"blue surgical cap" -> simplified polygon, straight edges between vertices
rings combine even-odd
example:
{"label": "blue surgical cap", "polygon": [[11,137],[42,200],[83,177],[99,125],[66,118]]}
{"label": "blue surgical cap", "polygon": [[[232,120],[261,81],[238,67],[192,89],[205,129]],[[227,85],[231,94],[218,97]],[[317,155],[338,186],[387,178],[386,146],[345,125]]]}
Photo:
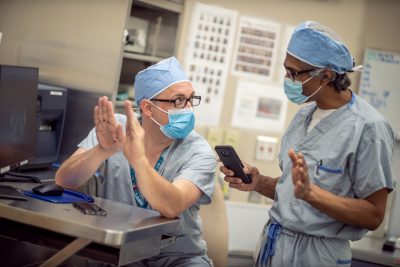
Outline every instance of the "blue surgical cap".
{"label": "blue surgical cap", "polygon": [[183,71],[179,63],[175,57],[171,57],[161,61],[156,64],[149,67],[141,71],[136,75],[134,84],[135,96],[135,100],[138,105],[140,105],[140,102],[144,99],[151,99],[165,90],[169,87],[179,82],[185,81],[189,81]]}
{"label": "blue surgical cap", "polygon": [[306,21],[296,27],[292,35],[287,49],[287,53],[308,64],[320,68],[328,68],[340,74],[353,71],[354,64],[354,60],[345,44],[337,35],[337,34],[327,27],[316,22],[310,21]]}

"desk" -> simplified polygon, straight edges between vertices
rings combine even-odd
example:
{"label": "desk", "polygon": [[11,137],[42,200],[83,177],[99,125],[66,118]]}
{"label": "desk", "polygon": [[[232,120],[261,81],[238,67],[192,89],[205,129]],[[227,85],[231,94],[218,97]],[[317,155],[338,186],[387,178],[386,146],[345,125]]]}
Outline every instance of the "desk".
{"label": "desk", "polygon": [[351,247],[353,260],[360,260],[364,262],[370,263],[372,264],[367,266],[400,266],[400,250],[398,249],[392,252],[383,251],[382,248],[384,241],[383,239],[374,237],[367,236],[362,239],[358,241],[351,242]]}
{"label": "desk", "polygon": [[[95,203],[107,211],[107,216],[98,216],[84,215],[71,206],[73,204],[55,204],[31,198],[27,201],[21,201],[0,199],[0,217],[10,220],[74,237],[73,241],[47,261],[42,266],[54,266],[59,264],[92,242],[98,243],[113,247],[119,248],[119,256],[118,265],[123,265],[159,254],[161,243],[161,235],[176,231],[179,227],[180,223],[179,219],[169,219],[161,217],[159,213],[155,211],[142,209],[121,203],[99,198],[95,198]],[[28,190],[38,184],[17,184],[7,183],[18,188]]]}

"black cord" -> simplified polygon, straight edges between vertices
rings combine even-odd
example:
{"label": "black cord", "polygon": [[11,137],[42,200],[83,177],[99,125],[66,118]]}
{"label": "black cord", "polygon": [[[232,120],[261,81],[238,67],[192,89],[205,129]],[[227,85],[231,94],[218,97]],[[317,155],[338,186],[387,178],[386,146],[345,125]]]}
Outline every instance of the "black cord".
{"label": "black cord", "polygon": [[41,183],[41,181],[38,177],[31,175],[17,172],[9,171],[4,174],[7,175],[15,177],[16,178],[4,177],[0,178],[0,181],[9,182],[30,182]]}

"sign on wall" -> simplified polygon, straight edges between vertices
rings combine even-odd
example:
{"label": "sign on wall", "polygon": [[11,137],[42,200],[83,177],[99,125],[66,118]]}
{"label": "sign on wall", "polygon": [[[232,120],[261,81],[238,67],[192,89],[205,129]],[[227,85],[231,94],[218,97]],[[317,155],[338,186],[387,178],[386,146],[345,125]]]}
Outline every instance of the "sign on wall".
{"label": "sign on wall", "polygon": [[287,108],[288,100],[284,93],[280,84],[268,83],[261,83],[239,80],[236,91],[236,95],[231,124],[234,127],[266,131],[275,132],[281,132],[283,129],[287,112]]}
{"label": "sign on wall", "polygon": [[400,135],[400,109],[399,105],[400,101],[400,91],[399,87],[400,83],[400,53],[373,49],[366,49],[363,62],[364,68],[361,76],[360,89],[360,96],[364,98],[382,114],[388,121],[391,125],[398,139]]}

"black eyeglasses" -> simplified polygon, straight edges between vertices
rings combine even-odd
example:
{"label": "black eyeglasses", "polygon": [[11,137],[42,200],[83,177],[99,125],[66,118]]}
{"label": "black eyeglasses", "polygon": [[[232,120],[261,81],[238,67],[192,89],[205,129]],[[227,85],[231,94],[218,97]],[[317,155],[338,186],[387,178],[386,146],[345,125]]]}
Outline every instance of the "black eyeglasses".
{"label": "black eyeglasses", "polygon": [[287,74],[289,78],[293,81],[295,81],[295,76],[305,73],[312,72],[310,71],[314,71],[316,70],[315,68],[313,69],[297,71],[292,71],[294,70],[290,69],[285,68]]}
{"label": "black eyeglasses", "polygon": [[186,107],[187,103],[190,102],[191,106],[197,106],[200,104],[201,100],[201,96],[190,96],[189,98],[183,97],[185,96],[180,96],[180,97],[173,99],[151,99],[149,100],[154,101],[165,102],[174,103],[175,108],[182,108]]}

